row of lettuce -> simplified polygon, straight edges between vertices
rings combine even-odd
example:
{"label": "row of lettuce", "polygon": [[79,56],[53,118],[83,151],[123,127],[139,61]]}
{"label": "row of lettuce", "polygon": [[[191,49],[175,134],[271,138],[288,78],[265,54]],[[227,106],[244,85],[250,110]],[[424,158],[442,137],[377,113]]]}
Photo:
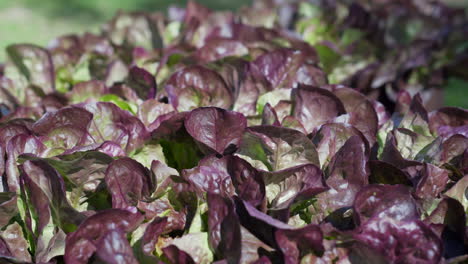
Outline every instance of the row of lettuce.
{"label": "row of lettuce", "polygon": [[57,38],[46,48],[21,43],[7,48],[8,60],[0,69],[0,260],[13,263],[415,263],[461,263],[468,259],[467,199],[468,179],[468,110],[448,106],[434,110],[434,96],[449,76],[466,77],[462,68],[467,62],[466,13],[437,3],[380,1],[322,1],[257,1],[237,13],[213,11],[191,1],[185,8],[171,7],[167,13],[119,13],[97,34],[68,35]]}

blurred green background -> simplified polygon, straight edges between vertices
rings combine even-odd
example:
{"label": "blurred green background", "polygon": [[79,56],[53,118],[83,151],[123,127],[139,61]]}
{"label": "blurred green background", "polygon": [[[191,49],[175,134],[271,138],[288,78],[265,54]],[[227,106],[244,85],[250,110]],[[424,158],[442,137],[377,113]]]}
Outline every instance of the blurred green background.
{"label": "blurred green background", "polygon": [[[69,33],[79,33],[87,31],[98,32],[100,25],[111,18],[119,9],[128,10],[165,11],[169,5],[173,4],[183,6],[188,1],[180,0],[0,0],[0,62],[5,60],[5,47],[14,43],[33,43],[41,45],[47,45],[49,41],[58,36]],[[451,78],[448,83],[445,92],[445,105],[468,108],[468,83],[462,80]],[[236,9],[255,0],[196,0],[213,9]],[[441,0],[451,5],[464,7],[468,9],[468,0]]]}

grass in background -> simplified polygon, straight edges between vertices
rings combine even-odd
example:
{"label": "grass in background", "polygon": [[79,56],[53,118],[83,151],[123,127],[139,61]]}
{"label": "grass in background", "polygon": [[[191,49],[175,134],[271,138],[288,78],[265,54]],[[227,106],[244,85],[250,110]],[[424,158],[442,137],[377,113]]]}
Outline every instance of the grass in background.
{"label": "grass in background", "polygon": [[461,107],[467,109],[468,109],[468,82],[465,81],[457,78],[449,78],[448,83],[445,88],[446,88],[445,93],[444,104],[447,106],[452,106]]}
{"label": "grass in background", "polygon": [[1,21],[0,26],[0,62],[6,58],[5,49],[8,45],[16,43],[34,43],[42,46],[46,44],[55,37],[68,33],[75,32],[81,32],[96,26],[91,24],[84,25],[80,22],[62,19],[52,19],[30,9],[19,6],[14,7],[10,7],[0,10],[0,17]]}

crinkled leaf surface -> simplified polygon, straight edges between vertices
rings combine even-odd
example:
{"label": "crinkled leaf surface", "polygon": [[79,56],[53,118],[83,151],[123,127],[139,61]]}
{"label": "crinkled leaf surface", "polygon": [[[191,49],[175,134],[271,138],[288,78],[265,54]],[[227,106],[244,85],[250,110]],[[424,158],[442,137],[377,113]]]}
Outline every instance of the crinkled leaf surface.
{"label": "crinkled leaf surface", "polygon": [[216,72],[201,66],[196,65],[194,66],[189,66],[178,71],[173,74],[166,83],[165,89],[169,96],[169,101],[174,107],[180,111],[186,111],[201,106],[212,106],[224,108],[229,108],[232,104],[232,95],[225,82],[220,75]]}
{"label": "crinkled leaf surface", "polygon": [[186,118],[184,124],[189,134],[196,140],[212,150],[220,154],[232,152],[236,150],[240,144],[242,134],[247,125],[247,121],[242,114],[217,108],[212,107],[210,108],[201,108],[191,111]]}
{"label": "crinkled leaf surface", "polygon": [[149,170],[133,159],[127,158],[121,158],[109,164],[105,174],[105,181],[112,197],[112,208],[119,208],[123,209],[129,206],[136,206],[139,200],[150,196],[155,187],[155,183],[151,179]]}
{"label": "crinkled leaf surface", "polygon": [[242,144],[240,148],[239,153],[261,161],[272,171],[280,170],[302,164],[311,163],[317,165],[319,164],[317,152],[312,142],[302,133],[293,129],[274,126],[256,126],[252,127],[249,127],[243,137]]}
{"label": "crinkled leaf surface", "polygon": [[326,123],[338,116],[346,113],[345,107],[338,97],[328,90],[307,86],[300,86],[293,94],[294,101],[295,103],[293,113],[298,120],[302,122],[308,133],[311,133],[321,125]]}

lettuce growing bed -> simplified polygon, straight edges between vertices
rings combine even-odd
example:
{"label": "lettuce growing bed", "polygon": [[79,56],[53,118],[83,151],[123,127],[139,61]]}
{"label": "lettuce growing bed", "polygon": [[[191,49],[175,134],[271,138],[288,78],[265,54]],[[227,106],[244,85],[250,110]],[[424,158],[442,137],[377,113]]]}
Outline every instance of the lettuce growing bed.
{"label": "lettuce growing bed", "polygon": [[166,13],[118,13],[98,34],[68,35],[53,40],[47,48],[18,43],[7,48],[8,59],[0,68],[0,258],[2,263],[405,263],[465,263],[468,259],[467,199],[468,177],[468,110],[441,106],[441,89],[450,77],[466,78],[468,21],[463,10],[452,9],[440,4],[415,1],[259,1],[236,12],[214,12],[194,2],[189,2],[185,8],[173,7]]}

